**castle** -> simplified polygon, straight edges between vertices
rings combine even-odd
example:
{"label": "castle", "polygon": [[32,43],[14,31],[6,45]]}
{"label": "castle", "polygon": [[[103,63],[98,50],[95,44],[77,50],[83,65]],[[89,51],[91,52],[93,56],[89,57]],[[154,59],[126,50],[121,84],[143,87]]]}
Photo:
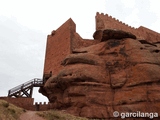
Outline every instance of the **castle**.
{"label": "castle", "polygon": [[[46,46],[46,51],[44,67],[43,80],[47,80],[48,76],[47,76],[50,72],[53,75],[58,74],[60,70],[64,68],[65,67],[61,65],[64,58],[68,55],[72,53],[76,53],[76,49],[77,49],[94,45],[101,42],[99,39],[83,39],[76,31],[76,25],[71,18],[70,18],[56,30],[53,30],[49,36],[48,34]],[[142,26],[138,28],[134,28],[106,14],[101,13],[101,14],[97,12],[96,17],[95,15],[96,23],[96,31],[108,29],[114,29],[126,31],[131,33],[135,35],[138,39],[142,40],[146,40],[148,42],[153,44],[156,43],[160,42],[160,34],[156,32]],[[0,99],[3,99],[16,105],[24,108],[30,110],[47,110],[52,108],[52,106],[50,103],[46,104],[46,103],[43,104],[41,103],[33,105],[33,98],[13,98],[1,97]]]}
{"label": "castle", "polygon": [[[46,47],[46,52],[44,70],[44,74],[46,73],[50,73],[51,70],[53,74],[57,74],[63,67],[61,64],[61,62],[68,54],[73,53],[74,53],[74,50],[80,48],[89,46],[95,44],[99,43],[100,41],[96,39],[83,39],[76,31],[76,26],[72,19],[71,18],[68,20],[55,31],[55,30],[50,34],[52,35],[48,35]],[[134,28],[114,18],[113,18],[107,14],[99,13],[97,11],[96,17],[95,15],[96,23],[96,31],[101,30],[110,29],[114,29],[126,31],[134,34],[137,38],[146,40],[151,43],[153,43],[160,42],[160,34],[156,32],[142,26],[141,26],[138,28]]]}

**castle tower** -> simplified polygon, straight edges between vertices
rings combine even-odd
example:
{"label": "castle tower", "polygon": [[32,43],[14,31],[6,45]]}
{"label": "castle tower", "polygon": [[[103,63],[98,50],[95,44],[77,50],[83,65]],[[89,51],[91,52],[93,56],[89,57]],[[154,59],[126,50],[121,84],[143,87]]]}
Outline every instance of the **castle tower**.
{"label": "castle tower", "polygon": [[46,51],[44,67],[44,74],[50,74],[48,73],[57,74],[64,66],[61,65],[61,61],[68,55],[74,52],[74,50],[80,48],[89,46],[95,44],[100,41],[95,41],[92,39],[83,39],[76,31],[76,25],[71,18],[70,18],[56,30],[53,30],[50,35],[49,34],[47,38]]}
{"label": "castle tower", "polygon": [[62,69],[61,62],[67,55],[71,53],[71,40],[76,29],[76,26],[72,19],[69,19],[55,31],[52,31],[51,35],[48,35],[46,47],[46,53],[44,67],[44,73],[50,73],[51,71],[55,74],[59,72],[60,69]]}

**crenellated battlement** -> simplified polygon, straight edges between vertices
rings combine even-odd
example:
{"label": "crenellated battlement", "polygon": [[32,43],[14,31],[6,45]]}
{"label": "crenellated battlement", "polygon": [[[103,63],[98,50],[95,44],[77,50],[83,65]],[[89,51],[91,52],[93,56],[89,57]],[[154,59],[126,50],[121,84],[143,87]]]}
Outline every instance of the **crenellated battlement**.
{"label": "crenellated battlement", "polygon": [[96,15],[96,30],[112,29],[116,29],[121,30],[132,33],[132,34],[136,35],[137,38],[144,39],[148,41],[149,42],[158,42],[160,37],[160,34],[145,27],[141,26],[138,28],[133,27],[113,17],[108,15],[108,14],[101,13],[97,12]]}
{"label": "crenellated battlement", "polygon": [[44,102],[35,102],[34,105],[48,105],[50,103],[48,102],[49,103]]}
{"label": "crenellated battlement", "polygon": [[[132,29],[136,30],[137,28],[131,26],[119,20],[114,17],[110,16],[107,14],[101,13],[101,15],[98,11],[96,14],[96,18],[98,18],[98,17],[105,22],[110,21],[110,22],[114,22],[114,24],[121,24],[124,28],[124,26],[128,28],[128,29]],[[118,26],[117,26],[115,27],[120,27]],[[122,28],[121,27],[121,29],[122,29]]]}
{"label": "crenellated battlement", "polygon": [[36,111],[41,111],[48,110],[52,107],[49,106],[51,106],[50,102],[46,103],[46,102],[41,103],[43,102],[35,102],[35,104],[33,105]]}

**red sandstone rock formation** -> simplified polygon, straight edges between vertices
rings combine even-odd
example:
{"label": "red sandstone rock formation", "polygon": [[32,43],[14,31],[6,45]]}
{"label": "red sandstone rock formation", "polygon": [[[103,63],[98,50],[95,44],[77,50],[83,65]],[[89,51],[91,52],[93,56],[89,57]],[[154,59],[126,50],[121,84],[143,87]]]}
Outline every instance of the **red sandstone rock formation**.
{"label": "red sandstone rock formation", "polygon": [[[49,100],[52,104],[52,108],[66,110],[66,111],[75,115],[91,118],[97,118],[114,119],[113,113],[114,111],[123,112],[156,112],[160,115],[160,42],[150,43],[151,39],[150,40],[135,38],[137,37],[130,33],[128,33],[121,30],[102,29],[106,32],[96,32],[94,35],[95,39],[100,42],[86,47],[75,48],[70,54],[66,55],[59,65],[64,67],[54,74],[48,79],[43,88],[40,89],[40,92],[48,97]],[[109,31],[112,33],[109,34],[105,31]],[[145,120],[147,118],[141,118]]]}

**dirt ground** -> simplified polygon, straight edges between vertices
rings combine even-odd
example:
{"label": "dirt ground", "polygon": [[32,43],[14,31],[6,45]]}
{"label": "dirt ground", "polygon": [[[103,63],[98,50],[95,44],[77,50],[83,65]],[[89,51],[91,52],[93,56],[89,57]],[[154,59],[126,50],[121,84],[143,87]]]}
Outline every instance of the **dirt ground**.
{"label": "dirt ground", "polygon": [[36,114],[36,111],[28,111],[26,112],[21,115],[19,120],[45,120],[45,119],[41,117]]}

